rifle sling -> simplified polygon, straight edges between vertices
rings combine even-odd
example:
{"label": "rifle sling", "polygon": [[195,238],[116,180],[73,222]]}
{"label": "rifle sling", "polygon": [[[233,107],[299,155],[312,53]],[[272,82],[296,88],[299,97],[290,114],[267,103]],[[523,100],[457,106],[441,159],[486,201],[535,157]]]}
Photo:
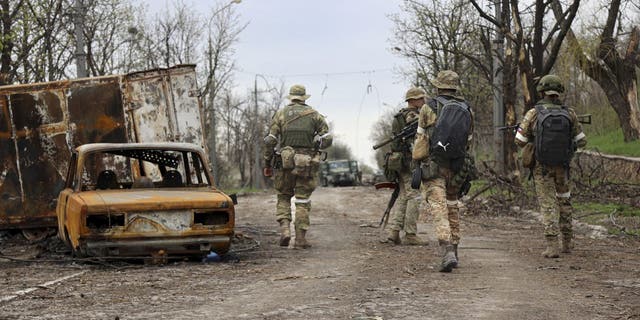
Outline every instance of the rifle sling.
{"label": "rifle sling", "polygon": [[290,119],[284,123],[283,128],[284,129],[292,122],[301,118],[308,115],[315,113],[316,111],[312,109],[310,109],[305,111],[304,111],[294,117]]}

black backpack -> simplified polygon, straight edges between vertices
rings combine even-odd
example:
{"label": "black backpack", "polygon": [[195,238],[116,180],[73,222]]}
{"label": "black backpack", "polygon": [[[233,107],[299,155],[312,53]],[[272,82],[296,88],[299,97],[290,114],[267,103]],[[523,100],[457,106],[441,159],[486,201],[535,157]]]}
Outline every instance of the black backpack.
{"label": "black backpack", "polygon": [[470,107],[463,101],[452,99],[447,99],[441,96],[438,96],[434,99],[443,106],[437,111],[437,120],[433,132],[430,137],[430,157],[440,166],[449,168],[455,172],[459,171],[462,166],[466,152],[467,142],[468,137],[471,126],[471,116]]}
{"label": "black backpack", "polygon": [[536,105],[537,117],[537,124],[535,139],[535,155],[536,161],[543,165],[554,166],[568,166],[574,152],[574,143],[572,137],[572,131],[573,125],[568,111],[566,105],[559,108],[546,108],[541,105]]}

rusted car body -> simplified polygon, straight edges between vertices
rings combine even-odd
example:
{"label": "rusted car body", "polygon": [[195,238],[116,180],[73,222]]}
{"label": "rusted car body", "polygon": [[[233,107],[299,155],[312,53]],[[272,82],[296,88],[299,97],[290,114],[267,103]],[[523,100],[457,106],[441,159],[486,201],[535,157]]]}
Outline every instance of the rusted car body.
{"label": "rusted car body", "polygon": [[222,254],[228,251],[233,234],[235,217],[233,199],[215,188],[203,150],[191,144],[179,143],[139,143],[119,144],[99,143],[80,146],[72,155],[65,187],[60,193],[57,203],[58,235],[78,256],[149,256],[203,255],[212,251]]}
{"label": "rusted car body", "polygon": [[0,229],[24,229],[56,226],[56,199],[65,184],[65,175],[73,150],[78,146],[89,143],[163,142],[168,141],[192,143],[204,147],[200,103],[197,90],[195,65],[184,65],[166,69],[158,69],[127,74],[42,83],[20,85],[0,86]]}

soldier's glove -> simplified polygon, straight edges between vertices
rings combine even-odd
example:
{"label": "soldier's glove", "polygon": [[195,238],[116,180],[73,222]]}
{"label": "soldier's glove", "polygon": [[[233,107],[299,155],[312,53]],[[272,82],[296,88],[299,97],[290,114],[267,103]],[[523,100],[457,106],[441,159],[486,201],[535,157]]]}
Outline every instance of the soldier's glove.
{"label": "soldier's glove", "polygon": [[316,149],[321,149],[322,147],[323,138],[321,136],[315,135],[313,139],[314,145]]}
{"label": "soldier's glove", "polygon": [[264,167],[263,170],[263,175],[266,177],[271,177],[273,174],[273,169],[270,167]]}

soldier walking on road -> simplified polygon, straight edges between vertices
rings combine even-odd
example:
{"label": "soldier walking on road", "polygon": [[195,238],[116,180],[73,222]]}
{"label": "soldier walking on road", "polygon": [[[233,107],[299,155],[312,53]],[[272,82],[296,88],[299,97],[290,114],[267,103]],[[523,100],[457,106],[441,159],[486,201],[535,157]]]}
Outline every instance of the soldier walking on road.
{"label": "soldier walking on road", "polygon": [[[391,152],[387,156],[385,164],[385,172],[389,180],[395,180],[399,188],[399,194],[396,204],[396,209],[392,219],[389,235],[381,242],[388,243],[401,244],[400,231],[404,229],[405,235],[403,243],[407,245],[422,245],[426,243],[417,236],[417,223],[419,212],[420,195],[418,191],[411,188],[411,155],[414,138],[408,139],[398,139],[391,142]],[[409,89],[405,95],[405,100],[408,104],[406,108],[401,109],[394,117],[392,124],[392,131],[393,135],[398,134],[405,126],[413,121],[417,120],[421,108],[425,103],[426,92],[421,88],[415,87]]]}
{"label": "soldier walking on road", "polygon": [[[317,173],[319,168],[320,158],[319,150],[329,147],[333,140],[329,132],[329,128],[324,117],[311,107],[304,103],[309,98],[303,85],[292,85],[289,95],[290,104],[277,111],[273,118],[269,133],[264,139],[265,147],[264,156],[265,164],[263,170],[264,177],[273,177],[275,168],[274,186],[277,191],[276,217],[281,229],[280,246],[288,246],[291,238],[290,229],[291,215],[291,199],[294,195],[296,212],[294,224],[296,237],[295,248],[305,249],[311,246],[306,239],[306,234],[310,226],[311,195],[317,185]],[[278,143],[280,147],[276,153]]]}
{"label": "soldier walking on road", "polygon": [[571,159],[577,147],[584,147],[588,142],[575,112],[572,108],[563,105],[559,96],[565,91],[561,79],[555,75],[546,75],[540,79],[536,89],[542,99],[535,106],[527,112],[517,130],[515,142],[518,146],[523,147],[523,164],[532,170],[536,195],[543,218],[544,232],[546,243],[546,248],[542,254],[549,259],[559,257],[558,233],[562,232],[562,253],[570,253],[572,237],[572,213],[573,209],[570,202],[569,173]]}
{"label": "soldier walking on road", "polygon": [[438,73],[436,79],[430,81],[437,90],[437,95],[421,108],[416,138],[413,153],[413,160],[421,161],[420,172],[422,183],[421,187],[424,199],[428,202],[432,213],[438,240],[442,253],[442,260],[439,271],[444,272],[451,272],[458,264],[457,251],[460,237],[458,200],[463,181],[468,181],[466,176],[459,178],[460,175],[466,175],[470,164],[468,152],[473,130],[473,116],[469,107],[459,92],[459,75],[453,71],[445,70]]}

